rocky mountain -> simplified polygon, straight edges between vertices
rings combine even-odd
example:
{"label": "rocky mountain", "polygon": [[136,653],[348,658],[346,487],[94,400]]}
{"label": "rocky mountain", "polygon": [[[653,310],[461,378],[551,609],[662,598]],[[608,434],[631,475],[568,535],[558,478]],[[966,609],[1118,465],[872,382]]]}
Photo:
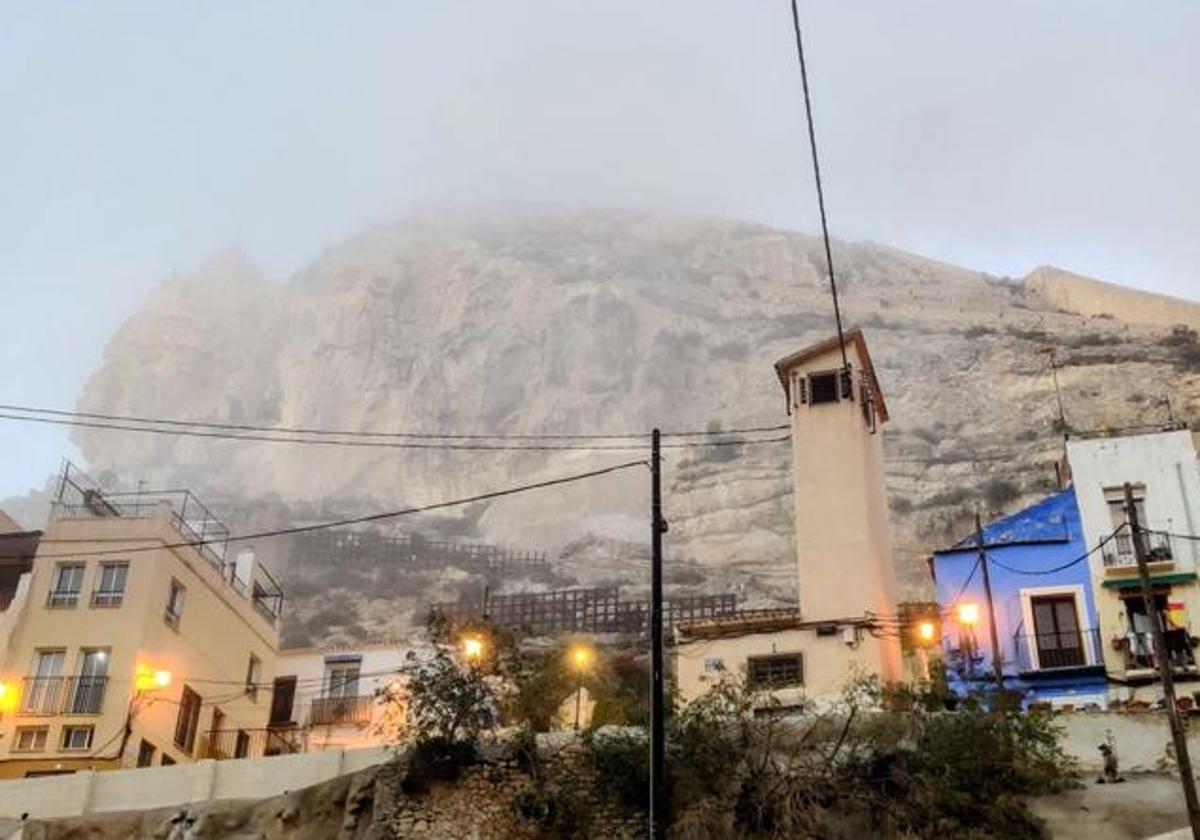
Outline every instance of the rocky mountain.
{"label": "rocky mountain", "polygon": [[[524,208],[426,216],[371,231],[328,250],[286,282],[269,281],[237,253],[215,257],[190,276],[172,278],[116,333],[78,402],[80,410],[237,423],[361,430],[474,433],[623,433],[783,424],[787,416],[772,362],[833,330],[819,240],[752,224],[618,212]],[[925,592],[924,552],[961,533],[976,506],[1006,511],[1052,487],[1062,434],[1046,347],[1054,347],[1067,423],[1077,428],[1155,423],[1195,415],[1200,404],[1200,305],[1125,290],[1045,268],[1030,282],[994,277],[873,244],[837,243],[835,253],[847,322],[865,327],[892,415],[885,437],[899,566],[909,594]],[[205,440],[79,429],[74,435],[94,473],[111,470],[125,482],[184,483],[212,499],[235,528],[392,509],[497,489],[642,457],[642,451],[532,451],[359,449]],[[666,471],[671,579],[679,591],[738,592],[748,602],[795,598],[788,446],[767,444],[734,448],[668,450]],[[630,471],[388,526],[549,552],[557,582],[640,584],[646,578],[647,474]],[[291,639],[329,638],[330,604],[344,617],[334,636],[379,635],[397,629],[427,598],[462,591],[452,572],[408,590],[379,586],[367,568],[351,578],[289,559],[287,550],[264,543],[256,548],[280,565],[294,591]]]}

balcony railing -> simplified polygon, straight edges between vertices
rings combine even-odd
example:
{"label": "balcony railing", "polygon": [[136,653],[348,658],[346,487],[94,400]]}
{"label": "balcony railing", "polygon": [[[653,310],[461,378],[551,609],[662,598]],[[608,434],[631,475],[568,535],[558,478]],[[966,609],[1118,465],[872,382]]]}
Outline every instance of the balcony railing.
{"label": "balcony railing", "polygon": [[[1134,535],[1125,530],[1115,536],[1111,542],[1106,545],[1103,551],[1104,567],[1111,569],[1136,568],[1137,562],[1134,547]],[[1136,535],[1146,556],[1147,563],[1159,563],[1173,561],[1173,553],[1169,534],[1156,531],[1142,531]]]}
{"label": "balcony railing", "polygon": [[375,699],[372,695],[315,698],[311,703],[308,721],[310,725],[352,724],[363,724],[370,723]]}
{"label": "balcony railing", "polygon": [[107,676],[79,676],[75,677],[28,677],[24,679],[19,714],[30,716],[74,715],[98,715],[102,709],[108,681]]}
{"label": "balcony railing", "polygon": [[232,729],[212,731],[201,735],[196,757],[202,759],[214,759],[219,760],[280,755],[302,752],[304,747],[299,734],[294,731],[274,729]]}
{"label": "balcony railing", "polygon": [[[1155,653],[1152,632],[1131,632],[1116,641],[1124,653],[1126,671],[1152,670],[1158,668],[1158,661]],[[1185,629],[1170,629],[1163,632],[1167,656],[1174,670],[1182,670],[1195,668],[1196,662],[1190,636]]]}
{"label": "balcony railing", "polygon": [[1015,662],[1020,673],[1031,673],[1084,667],[1101,662],[1100,629],[1083,629],[1074,631],[1056,631],[1044,633],[1016,634],[1013,638]]}

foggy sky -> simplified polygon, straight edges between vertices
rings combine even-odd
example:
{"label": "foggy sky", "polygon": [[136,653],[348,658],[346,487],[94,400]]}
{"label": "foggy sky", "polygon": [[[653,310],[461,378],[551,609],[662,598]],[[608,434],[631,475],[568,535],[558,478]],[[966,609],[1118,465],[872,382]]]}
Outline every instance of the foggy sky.
{"label": "foggy sky", "polygon": [[[206,254],[236,246],[280,279],[347,235],[428,203],[519,200],[640,207],[721,215],[810,232],[818,230],[787,0],[322,2],[257,3],[0,3],[0,306],[7,316],[0,337],[0,401],[69,408],[109,336],[163,275],[192,269]],[[868,239],[993,273],[1018,276],[1043,263],[1147,289],[1200,298],[1200,161],[1200,4],[1183,0],[1147,3],[1056,0],[985,4],[886,0],[816,3],[801,3],[832,232],[843,239]],[[65,432],[0,422],[0,498],[40,482],[67,451]]]}

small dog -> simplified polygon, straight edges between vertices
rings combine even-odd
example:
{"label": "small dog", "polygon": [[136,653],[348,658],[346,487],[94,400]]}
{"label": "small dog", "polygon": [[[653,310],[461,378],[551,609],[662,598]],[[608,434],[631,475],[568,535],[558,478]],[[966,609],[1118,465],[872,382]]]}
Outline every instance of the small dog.
{"label": "small dog", "polygon": [[1126,780],[1119,774],[1119,767],[1117,755],[1114,748],[1110,743],[1101,744],[1098,748],[1103,756],[1103,775],[1097,779],[1097,784],[1104,784],[1108,783],[1112,784],[1124,782]]}

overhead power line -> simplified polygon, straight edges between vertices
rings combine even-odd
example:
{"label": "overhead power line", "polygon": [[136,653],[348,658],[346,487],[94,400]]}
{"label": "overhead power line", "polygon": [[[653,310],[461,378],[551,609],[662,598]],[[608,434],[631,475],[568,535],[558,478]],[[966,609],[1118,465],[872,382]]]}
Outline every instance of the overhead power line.
{"label": "overhead power line", "polygon": [[804,97],[805,110],[815,184],[818,200],[824,247],[840,351],[844,370],[850,370],[845,344],[832,256],[818,155],[808,78],[799,17],[796,0],[791,0],[791,8],[795,40]]}
{"label": "overhead power line", "polygon": [[[78,552],[39,554],[47,559],[127,554],[188,547],[198,547],[219,543],[235,543],[324,530],[386,520],[474,503],[595,478],[647,464],[643,459],[619,464],[562,477],[540,481],[467,497],[367,515],[308,525],[291,527],[231,536],[220,539],[207,539],[187,540],[164,544]],[[42,540],[49,543],[55,540]]]}
{"label": "overhead power line", "polygon": [[[543,440],[618,440],[649,439],[649,433],[605,434],[532,433],[526,434],[441,432],[401,432],[244,424],[148,417],[135,415],[76,411],[10,404],[0,404],[0,411],[65,418],[110,421],[143,425],[222,430],[227,431],[351,438],[415,440],[457,440],[476,441],[499,440],[534,441]],[[662,437],[713,437],[786,431],[791,427],[783,424],[739,427],[723,429],[664,431]]]}
{"label": "overhead power line", "polygon": [[[448,442],[429,440],[420,441],[341,439],[329,437],[292,437],[281,435],[209,431],[179,427],[165,428],[148,425],[131,425],[124,423],[97,422],[83,419],[59,419],[50,417],[0,413],[0,420],[34,423],[124,432],[219,440],[356,448],[444,451],[639,451],[647,448],[649,443],[549,444],[527,443],[454,442],[464,439],[447,435]],[[789,440],[788,436],[765,438],[715,437],[737,434],[737,432],[713,433],[715,439],[666,443],[661,447],[673,449],[723,447],[780,443]]]}

